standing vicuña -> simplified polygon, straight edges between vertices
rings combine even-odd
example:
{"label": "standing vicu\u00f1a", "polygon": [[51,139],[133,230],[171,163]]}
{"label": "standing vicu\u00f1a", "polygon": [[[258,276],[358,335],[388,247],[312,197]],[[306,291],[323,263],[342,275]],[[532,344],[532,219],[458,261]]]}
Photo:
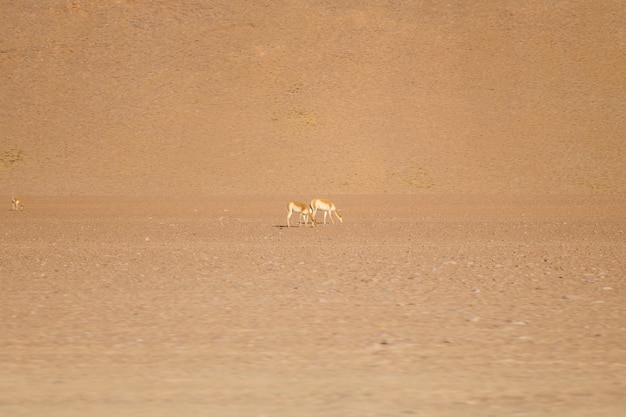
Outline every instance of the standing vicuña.
{"label": "standing vicu\u00f1a", "polygon": [[18,210],[23,210],[24,208],[24,206],[20,198],[16,196],[12,196],[12,209],[13,211]]}
{"label": "standing vicu\u00f1a", "polygon": [[311,201],[310,207],[312,211],[313,219],[315,219],[315,216],[318,210],[324,211],[324,224],[326,224],[326,217],[329,213],[332,224],[334,222],[332,214],[334,213],[335,215],[342,224],[343,221],[342,216],[336,211],[336,207],[330,200],[324,199],[320,199],[316,198]]}
{"label": "standing vicu\u00f1a", "polygon": [[288,227],[290,227],[290,218],[293,212],[299,213],[299,226],[301,226],[303,217],[304,217],[304,224],[306,225],[310,217],[312,226],[315,227],[316,223],[314,218],[311,214],[310,208],[306,204],[298,202],[289,202],[287,207],[288,213],[287,219],[288,223]]}

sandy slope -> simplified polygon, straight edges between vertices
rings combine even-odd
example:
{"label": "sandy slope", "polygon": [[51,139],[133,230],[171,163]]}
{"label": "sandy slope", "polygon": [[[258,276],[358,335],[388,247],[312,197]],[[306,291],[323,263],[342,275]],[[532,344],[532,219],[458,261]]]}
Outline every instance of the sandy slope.
{"label": "sandy slope", "polygon": [[38,195],[183,194],[370,193],[528,192],[533,193],[625,193],[625,65],[626,7],[619,2],[569,3],[536,1],[522,4],[450,2],[445,6],[418,1],[413,5],[384,2],[252,2],[189,2],[85,1],[14,2],[5,6],[0,23],[0,71],[3,76],[0,121],[2,127],[0,192]]}

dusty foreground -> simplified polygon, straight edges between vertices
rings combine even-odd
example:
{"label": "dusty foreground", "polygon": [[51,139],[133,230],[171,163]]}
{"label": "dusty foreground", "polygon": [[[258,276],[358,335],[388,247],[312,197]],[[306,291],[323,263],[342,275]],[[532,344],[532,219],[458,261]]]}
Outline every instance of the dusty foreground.
{"label": "dusty foreground", "polygon": [[0,309],[0,416],[505,416],[619,416],[626,410],[626,200],[612,197],[441,197],[333,196],[346,222],[311,228],[286,228],[286,197],[233,197],[190,200],[29,197],[23,212],[0,210],[0,277],[3,297]]}

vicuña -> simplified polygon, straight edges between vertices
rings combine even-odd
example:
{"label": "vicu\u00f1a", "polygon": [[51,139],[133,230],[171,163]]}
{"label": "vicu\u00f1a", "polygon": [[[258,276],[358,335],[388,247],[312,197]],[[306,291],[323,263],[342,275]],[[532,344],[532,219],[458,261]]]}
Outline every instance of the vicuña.
{"label": "vicu\u00f1a", "polygon": [[299,228],[302,224],[302,220],[304,217],[304,221],[305,227],[308,222],[308,219],[311,219],[311,223],[312,227],[315,227],[316,223],[314,218],[311,214],[311,210],[306,204],[298,202],[289,202],[287,207],[288,213],[287,219],[288,223],[288,227],[290,227],[290,218],[293,212],[299,213]]}
{"label": "vicu\u00f1a", "polygon": [[326,224],[326,220],[327,214],[330,216],[330,220],[334,225],[333,212],[341,223],[343,222],[342,216],[337,212],[334,204],[329,200],[316,198],[311,201],[310,207],[312,211],[312,215],[314,220],[318,210],[324,211],[324,224]]}
{"label": "vicu\u00f1a", "polygon": [[24,208],[24,206],[20,198],[16,196],[12,196],[12,200],[11,198],[12,204],[12,209],[13,211],[18,210],[23,210]]}

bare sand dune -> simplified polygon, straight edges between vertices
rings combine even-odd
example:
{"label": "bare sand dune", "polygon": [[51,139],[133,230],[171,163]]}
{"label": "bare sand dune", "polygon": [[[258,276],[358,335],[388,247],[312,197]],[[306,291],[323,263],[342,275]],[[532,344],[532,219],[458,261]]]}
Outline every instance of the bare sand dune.
{"label": "bare sand dune", "polygon": [[[50,0],[6,3],[0,16],[0,240],[0,416],[400,416],[616,416],[624,413],[626,384],[626,275],[625,6],[618,2],[446,2],[207,2]],[[343,224],[287,229],[285,204],[291,200],[309,201],[314,197],[332,197],[345,219]],[[22,196],[26,209],[11,211],[10,194]]]}

